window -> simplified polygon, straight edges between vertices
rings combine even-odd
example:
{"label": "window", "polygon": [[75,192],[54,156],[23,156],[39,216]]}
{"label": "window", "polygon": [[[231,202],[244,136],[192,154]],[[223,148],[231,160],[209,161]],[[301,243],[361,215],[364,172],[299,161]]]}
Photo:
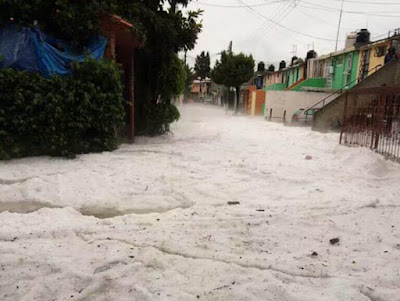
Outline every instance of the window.
{"label": "window", "polygon": [[374,56],[377,57],[381,57],[385,55],[386,51],[386,47],[385,46],[382,46],[375,48],[375,51]]}
{"label": "window", "polygon": [[352,83],[351,80],[353,61],[353,53],[349,53],[348,57],[347,55],[347,60],[346,69],[344,73],[344,84],[346,87]]}

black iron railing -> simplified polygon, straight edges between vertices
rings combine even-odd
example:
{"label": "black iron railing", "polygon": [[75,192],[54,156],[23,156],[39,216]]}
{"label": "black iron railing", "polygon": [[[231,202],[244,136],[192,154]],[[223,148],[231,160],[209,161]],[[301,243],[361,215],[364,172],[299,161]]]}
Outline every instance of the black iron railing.
{"label": "black iron railing", "polygon": [[387,158],[400,163],[400,86],[386,87],[379,87],[353,90],[346,93],[342,128],[340,136],[340,144],[351,146],[358,146],[367,147],[383,155]]}
{"label": "black iron railing", "polygon": [[[320,101],[310,107],[306,109],[305,114],[310,110],[313,109],[319,109],[323,108],[326,104],[326,101],[334,95],[337,94],[342,94],[346,88],[350,87],[353,83],[363,80],[363,78],[361,77],[359,77],[347,84],[341,88],[332,92],[332,93],[327,96]],[[375,66],[375,67],[368,71],[368,75],[369,74],[372,72],[374,73],[383,66],[379,65]],[[321,104],[323,105],[321,107],[317,107]]]}

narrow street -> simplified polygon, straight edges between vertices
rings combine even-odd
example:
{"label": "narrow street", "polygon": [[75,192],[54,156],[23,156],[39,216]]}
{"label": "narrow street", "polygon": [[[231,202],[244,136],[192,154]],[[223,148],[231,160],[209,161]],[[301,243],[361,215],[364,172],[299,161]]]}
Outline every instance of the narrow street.
{"label": "narrow street", "polygon": [[179,301],[199,300],[400,301],[400,167],[367,149],[338,146],[339,135],[314,133],[308,128],[285,127],[281,124],[266,122],[263,118],[232,116],[216,106],[192,104],[180,108],[182,119],[171,127],[172,133],[159,137],[139,137],[135,144],[123,146],[115,152],[77,156],[75,160],[41,157],[0,162],[0,301],[51,301],[55,300],[126,301],[164,300]]}

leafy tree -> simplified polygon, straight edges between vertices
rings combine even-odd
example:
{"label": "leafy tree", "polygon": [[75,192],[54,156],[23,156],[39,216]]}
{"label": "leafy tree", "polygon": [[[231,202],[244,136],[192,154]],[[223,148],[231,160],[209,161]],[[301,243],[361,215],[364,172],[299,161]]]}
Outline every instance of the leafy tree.
{"label": "leafy tree", "polygon": [[209,52],[205,53],[204,50],[201,54],[196,57],[195,64],[194,68],[196,76],[202,78],[200,79],[205,79],[205,78],[210,76],[210,70],[211,72],[210,63],[210,57]]}
{"label": "leafy tree", "polygon": [[183,13],[181,9],[186,7],[191,0],[85,0],[83,5],[81,1],[71,0],[34,0],[30,1],[14,0],[0,0],[0,27],[11,22],[18,25],[32,26],[36,20],[42,30],[55,36],[69,41],[82,48],[91,36],[99,33],[100,15],[103,11],[117,14],[128,20],[134,25],[133,34],[141,39],[144,43],[144,47],[135,53],[135,62],[136,84],[135,88],[136,98],[135,106],[136,118],[136,128],[141,132],[146,132],[144,121],[149,111],[144,109],[146,104],[155,104],[160,100],[168,104],[173,96],[181,91],[183,87],[182,82],[183,66],[178,61],[177,52],[193,49],[202,26],[199,21],[202,11],[188,11]]}
{"label": "leafy tree", "polygon": [[252,56],[247,56],[241,53],[236,55],[229,51],[223,51],[221,54],[221,59],[217,61],[214,68],[211,73],[211,77],[213,81],[219,84],[223,85],[227,87],[236,87],[236,112],[238,109],[238,105],[240,89],[240,85],[249,80],[253,76],[255,64]]}

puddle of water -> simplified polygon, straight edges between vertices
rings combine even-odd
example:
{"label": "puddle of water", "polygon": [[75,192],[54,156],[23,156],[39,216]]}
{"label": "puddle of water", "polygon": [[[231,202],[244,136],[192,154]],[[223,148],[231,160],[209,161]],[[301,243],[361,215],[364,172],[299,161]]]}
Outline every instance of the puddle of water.
{"label": "puddle of water", "polygon": [[[90,206],[91,207],[73,208],[85,216],[92,216],[100,219],[104,219],[127,215],[132,214],[143,214],[160,213],[164,213],[176,209],[180,208],[185,209],[190,208],[192,204],[188,205],[178,206],[171,208],[166,208],[144,209],[136,209],[120,210],[116,208],[110,208]],[[13,213],[27,214],[34,212],[43,208],[62,208],[64,207],[54,205],[46,202],[28,201],[24,201],[22,202],[0,202],[0,213],[7,211]]]}
{"label": "puddle of water", "polygon": [[23,201],[21,202],[0,202],[0,213],[3,212],[7,211],[13,213],[20,213],[24,214],[31,213],[43,208],[62,208],[49,203],[44,202],[30,201]]}

